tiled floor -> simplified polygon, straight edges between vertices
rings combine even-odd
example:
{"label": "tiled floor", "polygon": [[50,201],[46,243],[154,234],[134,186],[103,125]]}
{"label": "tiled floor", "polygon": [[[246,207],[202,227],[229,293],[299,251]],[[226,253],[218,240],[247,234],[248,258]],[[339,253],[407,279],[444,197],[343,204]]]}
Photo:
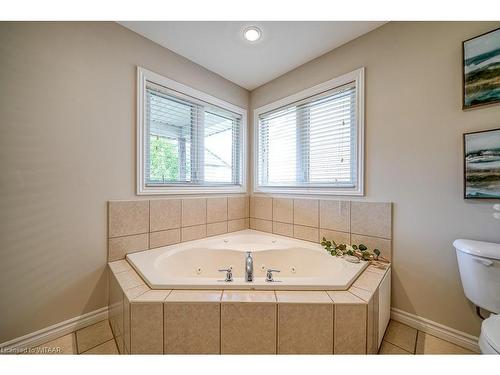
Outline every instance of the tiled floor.
{"label": "tiled floor", "polygon": [[30,354],[119,354],[108,320],[105,320],[95,324],[41,345],[30,350]]}
{"label": "tiled floor", "polygon": [[[476,354],[471,351],[446,341],[417,330],[401,323],[391,320],[388,327],[378,354]],[[112,335],[109,322],[105,320],[49,342],[31,350],[32,354],[118,354],[117,347]]]}
{"label": "tiled floor", "polygon": [[379,354],[477,354],[471,351],[444,340],[417,330],[401,323],[391,320],[385,334],[383,341],[379,350]]}

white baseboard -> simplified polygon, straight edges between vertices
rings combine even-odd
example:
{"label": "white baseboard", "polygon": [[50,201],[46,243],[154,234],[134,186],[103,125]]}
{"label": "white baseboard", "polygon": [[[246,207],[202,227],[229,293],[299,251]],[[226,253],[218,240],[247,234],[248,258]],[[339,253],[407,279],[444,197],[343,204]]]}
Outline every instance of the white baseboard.
{"label": "white baseboard", "polygon": [[478,344],[478,337],[466,333],[446,326],[430,320],[404,311],[393,307],[391,310],[391,319],[407,325],[421,331],[455,344],[473,351],[479,353],[480,351]]}
{"label": "white baseboard", "polygon": [[99,309],[70,319],[45,328],[11,340],[0,344],[0,351],[6,353],[10,351],[15,351],[16,349],[31,348],[55,339],[108,318],[108,307],[106,306]]}

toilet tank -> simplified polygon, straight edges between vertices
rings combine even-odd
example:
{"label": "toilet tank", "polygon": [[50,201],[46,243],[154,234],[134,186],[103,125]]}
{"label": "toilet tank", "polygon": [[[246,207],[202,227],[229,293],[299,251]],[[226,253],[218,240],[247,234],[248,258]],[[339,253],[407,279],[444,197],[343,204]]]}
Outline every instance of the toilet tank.
{"label": "toilet tank", "polygon": [[500,313],[500,244],[469,240],[459,239],[453,242],[456,251],[462,284],[466,297],[474,303],[475,305],[494,313]]}

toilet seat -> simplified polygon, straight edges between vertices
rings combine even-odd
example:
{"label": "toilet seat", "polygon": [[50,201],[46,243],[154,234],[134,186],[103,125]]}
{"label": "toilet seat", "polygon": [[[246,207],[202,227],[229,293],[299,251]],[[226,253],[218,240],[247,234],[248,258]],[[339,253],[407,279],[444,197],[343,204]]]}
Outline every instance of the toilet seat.
{"label": "toilet seat", "polygon": [[[489,346],[492,350],[498,354],[500,354],[500,315],[492,315],[483,321],[481,329],[480,346],[482,341],[483,346]],[[484,350],[488,353],[492,353],[489,350]]]}

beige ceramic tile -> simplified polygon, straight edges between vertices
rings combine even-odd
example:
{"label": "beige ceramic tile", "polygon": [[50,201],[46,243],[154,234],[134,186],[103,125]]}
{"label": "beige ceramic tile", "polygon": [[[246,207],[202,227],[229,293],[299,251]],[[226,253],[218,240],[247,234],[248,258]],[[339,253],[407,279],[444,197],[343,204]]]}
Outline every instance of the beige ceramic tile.
{"label": "beige ceramic tile", "polygon": [[356,280],[353,284],[354,287],[367,290],[370,291],[375,291],[378,287],[383,278],[383,275],[365,270]]}
{"label": "beige ceramic tile", "polygon": [[130,353],[130,311],[131,301],[145,293],[152,290],[145,285],[141,285],[141,286],[130,289],[125,292],[125,297],[123,303],[123,350],[120,350],[120,352],[126,352]]}
{"label": "beige ceramic tile", "polygon": [[130,346],[131,348],[130,339],[130,323],[131,315],[130,311],[131,301],[139,297],[143,294],[152,290],[148,287],[146,285],[142,285],[128,290],[124,293],[126,298],[124,298],[123,307],[123,344],[124,348],[119,352],[130,352]]}
{"label": "beige ceramic tile", "polygon": [[357,202],[352,201],[351,204],[351,232],[353,233],[390,239],[392,236],[392,207],[391,203],[358,202]]}
{"label": "beige ceramic tile", "polygon": [[335,304],[366,304],[366,302],[362,300],[362,299],[347,291],[327,291],[328,294]]}
{"label": "beige ceramic tile", "polygon": [[256,230],[264,232],[272,233],[273,224],[272,221],[259,219],[251,218],[250,219],[250,228]]}
{"label": "beige ceramic tile", "polygon": [[112,261],[120,259],[124,259],[127,254],[148,249],[148,233],[134,235],[122,237],[110,238],[108,244],[109,248],[109,261]]}
{"label": "beige ceramic tile", "polygon": [[130,350],[131,354],[163,354],[163,303],[130,303],[130,330],[130,343],[131,347]]}
{"label": "beige ceramic tile", "polygon": [[81,354],[104,355],[115,355],[119,354],[117,346],[114,340],[110,340],[93,348]]}
{"label": "beige ceramic tile", "polygon": [[124,320],[123,335],[122,339],[123,343],[122,348],[119,347],[119,350],[122,354],[123,352],[130,353],[130,307],[131,305],[129,300],[125,298],[124,300],[123,307],[123,314]]}
{"label": "beige ceramic tile", "polygon": [[25,350],[22,354],[42,354],[46,355],[57,354],[77,354],[77,346],[74,332],[66,335],[53,340],[33,348],[29,348]]}
{"label": "beige ceramic tile", "polygon": [[276,303],[221,303],[221,354],[276,354]]}
{"label": "beige ceramic tile", "polygon": [[222,290],[173,290],[169,295],[166,300],[167,303],[174,302],[184,302],[188,303],[201,302],[220,302],[222,295]]}
{"label": "beige ceramic tile", "polygon": [[374,291],[371,291],[363,289],[358,288],[354,286],[351,286],[348,291],[352,294],[366,302],[371,301],[369,300],[373,297]]}
{"label": "beige ceramic tile", "polygon": [[182,227],[194,226],[195,225],[205,224],[206,222],[207,209],[206,198],[187,198],[182,200]]}
{"label": "beige ceramic tile", "polygon": [[366,304],[335,304],[334,322],[334,354],[366,354],[366,329],[367,309]]}
{"label": "beige ceramic tile", "polygon": [[350,201],[324,200],[320,200],[320,227],[323,228],[335,231],[348,232],[350,231]]}
{"label": "beige ceramic tile", "polygon": [[415,353],[415,348],[417,337],[417,330],[413,328],[398,322],[391,320],[385,333],[384,340],[405,350],[411,353]]}
{"label": "beige ceramic tile", "polygon": [[117,273],[123,272],[126,271],[133,269],[132,268],[129,263],[125,260],[117,260],[119,261],[115,261],[108,263],[108,265],[111,271],[116,274]]}
{"label": "beige ceramic tile", "polygon": [[181,227],[181,199],[164,199],[160,200],[150,200],[150,230],[152,232],[165,230],[179,228]]}
{"label": "beige ceramic tile", "polygon": [[201,303],[172,302],[164,304],[165,314],[165,353],[170,354],[218,354],[220,351],[220,305],[218,302],[214,303]]}
{"label": "beige ceramic tile", "polygon": [[113,339],[113,336],[108,319],[100,322],[85,328],[81,329],[76,332],[77,346],[79,354],[80,353],[84,352],[94,347],[112,339]]}
{"label": "beige ceramic tile", "polygon": [[290,198],[273,198],[273,221],[277,221],[283,223],[289,223],[293,224],[293,216],[294,200]]}
{"label": "beige ceramic tile", "polygon": [[147,285],[143,284],[125,291],[124,292],[125,297],[130,301],[131,301],[143,294],[147,292],[152,290]]}
{"label": "beige ceramic tile", "polygon": [[214,198],[207,198],[207,223],[215,223],[225,221],[227,220],[227,213],[228,209],[227,204],[227,197],[218,197]]}
{"label": "beige ceramic tile", "polygon": [[351,232],[351,243],[356,245],[363,244],[371,251],[376,248],[380,250],[381,256],[391,261],[391,252],[392,254],[391,248],[392,248],[391,244],[391,240],[376,237],[372,237],[355,234]]}
{"label": "beige ceramic tile", "polygon": [[249,217],[249,199],[248,195],[243,197],[228,197],[228,220],[243,219]]}
{"label": "beige ceramic tile", "polygon": [[109,290],[108,311],[108,317],[112,332],[115,337],[120,348],[124,347],[123,346],[124,314],[124,294],[121,287],[118,282],[115,276],[112,272],[108,273]]}
{"label": "beige ceramic tile", "polygon": [[133,300],[134,303],[143,302],[159,302],[163,303],[171,292],[171,290],[150,290],[143,293],[141,294],[135,298]]}
{"label": "beige ceramic tile", "polygon": [[331,299],[328,294],[324,291],[275,291],[276,297],[278,303],[293,303],[316,304],[333,304]]}
{"label": "beige ceramic tile", "polygon": [[141,277],[132,269],[132,270],[127,271],[116,274],[116,278],[123,291],[145,284]]}
{"label": "beige ceramic tile", "polygon": [[227,233],[227,225],[228,227],[227,221],[223,221],[225,222],[213,223],[207,224],[207,236],[213,236],[222,234]]}
{"label": "beige ceramic tile", "polygon": [[319,204],[318,200],[312,199],[294,199],[294,207],[293,211],[294,217],[294,224],[302,225],[306,226],[315,227],[319,227]]}
{"label": "beige ceramic tile", "polygon": [[334,305],[331,303],[315,303],[311,304],[303,303],[284,303],[278,305],[278,354],[333,354],[333,313]]}
{"label": "beige ceramic tile", "polygon": [[375,354],[378,352],[379,334],[379,293],[378,288],[373,294],[371,298],[367,302],[367,354]]}
{"label": "beige ceramic tile", "polygon": [[178,229],[173,229],[156,232],[152,232],[149,234],[150,248],[155,248],[175,244],[180,242],[181,238],[181,229],[177,228]]}
{"label": "beige ceramic tile", "polygon": [[266,197],[250,196],[250,216],[251,218],[267,220],[272,220],[272,198]]}
{"label": "beige ceramic tile", "polygon": [[250,291],[228,290],[223,291],[221,302],[232,302],[241,303],[245,302],[260,303],[276,303],[276,299],[274,291]]}
{"label": "beige ceramic tile", "polygon": [[294,225],[294,237],[298,239],[315,242],[319,242],[319,232],[318,228],[314,228],[300,225]]}
{"label": "beige ceramic tile", "polygon": [[194,240],[199,239],[206,237],[207,234],[206,229],[207,229],[206,224],[202,224],[204,225],[199,225],[188,227],[186,227],[182,228],[181,235],[181,240],[182,242]]}
{"label": "beige ceramic tile", "polygon": [[149,231],[149,201],[145,200],[139,201],[110,201],[108,207],[108,233],[109,237],[127,236],[135,234],[146,233]]}
{"label": "beige ceramic tile", "polygon": [[386,275],[385,274],[390,267],[390,265],[386,263],[378,262],[374,264],[371,264],[366,270],[370,272],[378,273],[382,275]]}
{"label": "beige ceramic tile", "polygon": [[250,228],[249,227],[249,220],[247,217],[246,219],[242,219],[232,220],[228,221],[227,226],[228,224],[228,232],[233,232],[242,230]]}
{"label": "beige ceramic tile", "polygon": [[408,355],[413,354],[402,349],[397,346],[390,343],[386,341],[382,341],[379,351],[379,354],[387,355],[391,355],[404,354]]}
{"label": "beige ceramic tile", "polygon": [[477,354],[469,350],[461,347],[449,342],[423,332],[418,331],[418,335],[415,354]]}
{"label": "beige ceramic tile", "polygon": [[328,240],[333,241],[338,244],[350,244],[350,233],[329,230],[320,228],[319,231],[319,238],[320,242],[324,237]]}
{"label": "beige ceramic tile", "polygon": [[272,228],[273,228],[272,232],[276,234],[282,235],[284,236],[293,237],[293,224],[283,223],[274,221],[272,224]]}

